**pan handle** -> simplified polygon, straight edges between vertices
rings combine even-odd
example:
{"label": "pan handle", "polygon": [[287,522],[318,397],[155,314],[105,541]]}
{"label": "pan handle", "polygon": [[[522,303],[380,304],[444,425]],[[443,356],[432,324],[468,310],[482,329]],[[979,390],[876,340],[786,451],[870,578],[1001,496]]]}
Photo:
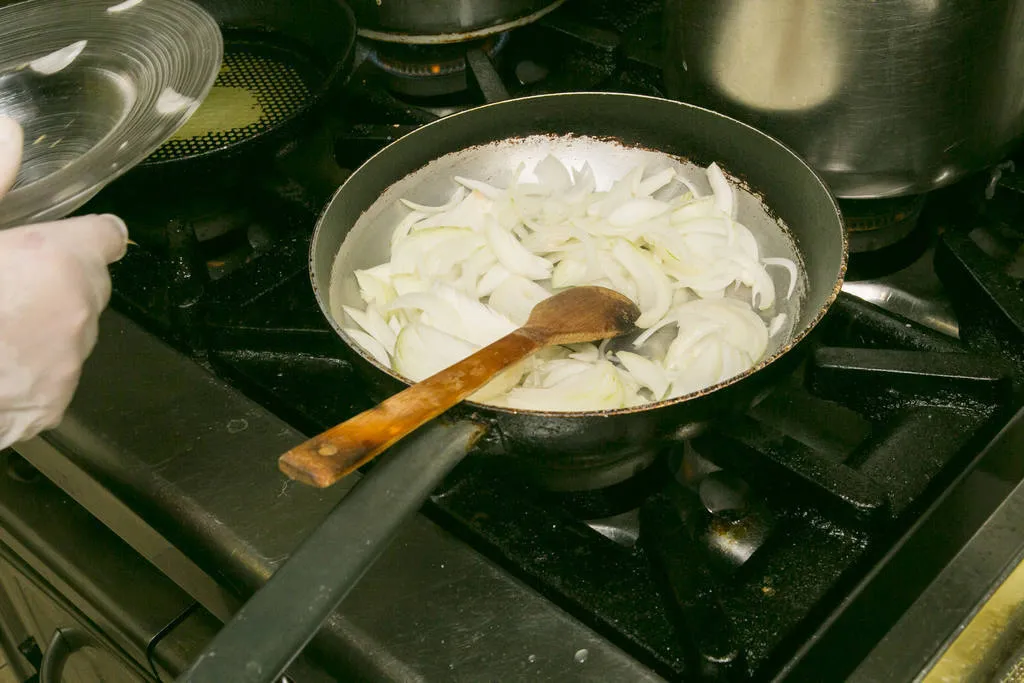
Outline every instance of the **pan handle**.
{"label": "pan handle", "polygon": [[385,548],[401,525],[416,511],[450,471],[468,453],[488,427],[468,420],[454,423],[434,422],[382,458],[377,466],[362,478],[269,580],[232,618],[179,680],[200,683],[270,683],[276,681]]}
{"label": "pan handle", "polygon": [[309,210],[318,213],[327,201],[352,172],[341,167],[335,157],[335,140],[337,136],[330,122],[325,122],[310,133],[300,136],[278,151],[272,171],[263,181],[278,196],[295,201]]}

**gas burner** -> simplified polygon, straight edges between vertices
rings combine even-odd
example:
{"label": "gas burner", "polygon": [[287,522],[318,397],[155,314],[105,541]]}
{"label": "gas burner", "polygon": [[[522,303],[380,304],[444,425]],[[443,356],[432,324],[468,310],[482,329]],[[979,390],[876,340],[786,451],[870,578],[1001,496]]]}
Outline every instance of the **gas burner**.
{"label": "gas burner", "polygon": [[846,223],[849,242],[850,260],[848,279],[860,279],[878,277],[899,271],[918,259],[930,243],[933,231],[929,222],[919,220],[928,195],[878,199],[850,200],[840,199],[839,204]]}
{"label": "gas burner", "polygon": [[691,520],[695,537],[701,541],[707,552],[709,561],[720,570],[731,573],[747,562],[751,557],[767,540],[774,526],[774,518],[764,503],[743,479],[723,469],[697,451],[692,444],[688,443],[671,461],[674,477],[682,486],[676,493],[677,498],[687,494],[693,499],[689,506],[698,512],[690,512],[700,517],[702,521]]}
{"label": "gas burner", "polygon": [[416,98],[435,98],[453,95],[466,91],[470,85],[467,75],[467,53],[477,49],[493,61],[498,57],[508,42],[510,34],[506,32],[481,39],[461,43],[437,45],[410,45],[398,43],[366,42],[369,60],[386,74],[388,86],[395,94]]}
{"label": "gas burner", "polygon": [[914,195],[914,196],[866,200],[839,200],[840,207],[847,225],[851,254],[857,254],[876,251],[893,246],[905,239],[914,231],[924,205],[926,195]]}
{"label": "gas burner", "polygon": [[[575,482],[578,487],[585,485],[586,489],[565,490],[564,481],[553,477],[550,472],[537,473],[548,488],[543,497],[557,504],[575,517],[586,520],[594,526],[605,526],[605,520],[634,512],[647,497],[664,486],[668,462],[671,458],[667,452],[652,453],[639,464],[631,460],[631,472],[624,478],[624,473],[611,468],[605,470],[588,472],[582,477],[577,476]],[[561,490],[551,487],[552,483],[556,486],[563,484]]]}

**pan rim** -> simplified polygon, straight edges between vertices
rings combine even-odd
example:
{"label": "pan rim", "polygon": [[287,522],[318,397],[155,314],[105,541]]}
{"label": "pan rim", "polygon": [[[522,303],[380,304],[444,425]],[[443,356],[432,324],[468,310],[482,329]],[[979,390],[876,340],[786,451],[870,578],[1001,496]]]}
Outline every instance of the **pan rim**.
{"label": "pan rim", "polygon": [[[848,262],[848,240],[843,217],[836,198],[819,173],[788,145],[759,129],[729,116],[707,108],[667,98],[627,93],[592,91],[544,94],[512,99],[483,105],[447,116],[423,125],[407,135],[417,135],[442,122],[482,110],[509,105],[518,102],[542,100],[570,96],[592,96],[648,100],[692,109],[723,119],[747,129],[778,146],[808,171],[827,197],[840,227],[841,246],[840,263],[834,286],[815,316],[804,328],[793,334],[785,345],[744,372],[718,383],[684,395],[631,407],[600,410],[576,411],[552,411],[517,409],[466,400],[460,403],[476,411],[491,412],[509,416],[524,416],[544,418],[607,418],[672,407],[707,396],[743,380],[768,367],[790,352],[813,332],[837,299],[845,278]],[[331,313],[329,304],[317,283],[314,274],[317,245],[325,224],[325,217],[337,198],[362,169],[389,150],[396,140],[367,159],[338,187],[319,214],[310,243],[308,266],[309,277],[321,312],[334,331],[347,346],[373,367],[407,386],[414,384],[392,370],[383,366],[349,337]]]}

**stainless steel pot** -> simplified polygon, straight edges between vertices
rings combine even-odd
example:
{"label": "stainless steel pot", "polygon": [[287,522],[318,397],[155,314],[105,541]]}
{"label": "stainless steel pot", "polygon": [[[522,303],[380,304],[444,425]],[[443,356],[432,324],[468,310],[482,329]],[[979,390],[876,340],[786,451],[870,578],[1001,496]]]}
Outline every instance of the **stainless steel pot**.
{"label": "stainless steel pot", "polygon": [[564,0],[407,0],[351,0],[350,4],[356,13],[360,36],[375,40],[413,44],[438,44],[460,42],[493,34],[533,22],[562,4]]}
{"label": "stainless steel pot", "polygon": [[790,145],[824,176],[837,197],[868,198],[923,193],[998,161],[1024,129],[1024,0],[666,0],[667,53],[666,80],[671,97],[711,106],[770,133]]}

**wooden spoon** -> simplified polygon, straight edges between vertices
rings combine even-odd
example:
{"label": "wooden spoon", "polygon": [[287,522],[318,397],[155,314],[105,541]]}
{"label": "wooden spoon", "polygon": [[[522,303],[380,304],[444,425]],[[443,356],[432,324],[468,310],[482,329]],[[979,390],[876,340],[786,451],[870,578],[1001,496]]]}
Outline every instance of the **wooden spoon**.
{"label": "wooden spoon", "polygon": [[619,336],[632,330],[640,312],[631,300],[612,290],[594,285],[568,289],[537,304],[525,325],[455,364],[389,398],[380,404],[316,436],[286,453],[279,460],[279,468],[290,478],[321,488],[329,486],[372,459],[398,441],[476,391],[501,371],[546,346],[587,342]]}

